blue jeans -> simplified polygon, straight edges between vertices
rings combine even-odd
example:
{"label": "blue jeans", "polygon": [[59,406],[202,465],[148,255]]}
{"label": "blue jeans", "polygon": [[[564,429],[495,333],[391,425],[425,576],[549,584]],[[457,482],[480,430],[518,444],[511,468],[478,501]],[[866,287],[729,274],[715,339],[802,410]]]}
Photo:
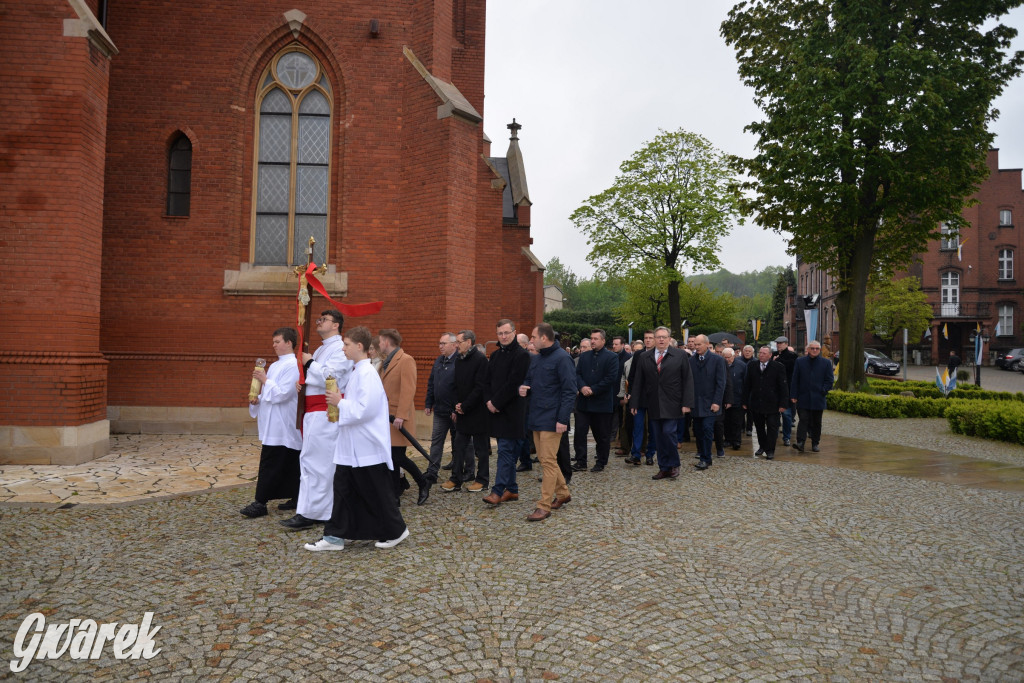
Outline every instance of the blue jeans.
{"label": "blue jeans", "polygon": [[693,423],[694,435],[696,442],[698,455],[700,456],[700,462],[710,465],[712,461],[712,446],[716,417],[712,415],[707,417],[693,417]]}
{"label": "blue jeans", "polygon": [[497,438],[497,458],[495,480],[492,492],[500,496],[506,491],[518,494],[518,487],[516,477],[516,466],[521,447],[521,443],[526,440],[504,438]]}
{"label": "blue jeans", "polygon": [[679,454],[676,446],[675,435],[679,427],[678,424],[682,419],[657,419],[652,421],[650,440],[655,440],[654,434],[658,433],[656,439],[657,443],[658,465],[660,470],[666,470],[680,466]]}
{"label": "blue jeans", "polygon": [[637,408],[633,423],[633,434],[631,455],[635,459],[640,460],[645,426],[647,426],[649,432],[646,456],[648,458],[653,458],[657,447],[657,439],[656,437],[657,429],[654,424],[655,420],[648,420],[646,408]]}
{"label": "blue jeans", "polygon": [[793,420],[794,416],[793,411],[794,411],[792,403],[786,409],[782,414],[782,437],[784,441],[791,440]]}
{"label": "blue jeans", "polygon": [[529,438],[516,440],[516,446],[519,464],[527,468],[532,469],[531,450],[531,439]]}

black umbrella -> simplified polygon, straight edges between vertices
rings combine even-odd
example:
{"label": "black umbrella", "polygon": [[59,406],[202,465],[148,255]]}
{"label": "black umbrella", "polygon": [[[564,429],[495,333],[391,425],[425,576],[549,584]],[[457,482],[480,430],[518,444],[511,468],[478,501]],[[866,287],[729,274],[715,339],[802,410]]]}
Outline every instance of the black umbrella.
{"label": "black umbrella", "polygon": [[733,334],[725,332],[717,332],[707,336],[711,344],[716,344],[722,341],[728,341],[735,345],[742,345],[744,342],[737,336]]}

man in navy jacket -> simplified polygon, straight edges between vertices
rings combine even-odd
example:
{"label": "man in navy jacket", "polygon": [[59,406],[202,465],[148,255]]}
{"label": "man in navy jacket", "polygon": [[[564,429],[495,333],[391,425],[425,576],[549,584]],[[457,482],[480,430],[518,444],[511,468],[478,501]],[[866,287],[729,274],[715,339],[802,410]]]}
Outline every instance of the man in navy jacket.
{"label": "man in navy jacket", "polygon": [[541,497],[532,513],[527,517],[527,521],[541,521],[550,517],[551,511],[571,501],[571,496],[563,475],[558,465],[557,456],[561,435],[567,431],[577,391],[575,368],[569,354],[556,344],[554,331],[550,324],[542,323],[533,329],[531,339],[539,353],[532,357],[526,380],[519,390],[521,396],[530,395],[530,408],[527,420],[527,428],[533,432],[539,461],[543,472]]}
{"label": "man in navy jacket", "polygon": [[694,353],[689,357],[693,381],[695,402],[692,414],[695,440],[700,461],[696,464],[697,470],[705,470],[712,465],[712,443],[714,435],[715,420],[724,408],[727,368],[723,358],[711,352],[709,348],[709,341],[706,335],[698,335],[694,340]]}
{"label": "man in navy jacket", "polygon": [[793,445],[798,451],[803,452],[808,431],[812,442],[812,451],[819,452],[819,446],[823,411],[826,407],[826,395],[832,387],[834,381],[833,368],[831,362],[821,357],[821,347],[819,341],[812,341],[807,344],[807,355],[799,358],[794,365],[793,377],[790,387],[790,397],[797,410],[799,420],[796,441]]}
{"label": "man in navy jacket", "polygon": [[587,442],[588,430],[593,432],[595,443],[595,464],[591,472],[603,471],[609,459],[612,420],[620,368],[618,355],[606,348],[606,334],[604,330],[596,329],[591,332],[591,351],[580,354],[577,363],[577,382],[579,389],[574,436],[576,463],[573,467],[575,472],[587,469]]}

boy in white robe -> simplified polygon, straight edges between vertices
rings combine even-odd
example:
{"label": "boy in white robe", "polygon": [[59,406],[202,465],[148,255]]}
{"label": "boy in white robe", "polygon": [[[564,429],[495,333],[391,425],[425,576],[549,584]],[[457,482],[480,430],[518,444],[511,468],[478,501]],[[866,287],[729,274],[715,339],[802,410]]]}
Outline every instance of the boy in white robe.
{"label": "boy in white robe", "polygon": [[[258,433],[262,445],[255,500],[239,512],[246,517],[255,518],[267,515],[267,502],[274,499],[294,499],[298,496],[300,475],[299,454],[302,444],[302,437],[295,424],[298,397],[294,387],[298,379],[298,369],[294,352],[297,336],[293,328],[279,328],[273,332],[272,345],[279,359],[264,370],[258,368],[251,375],[262,383],[260,394],[249,403],[249,415],[257,419]],[[282,503],[278,509],[289,509],[289,503]]]}
{"label": "boy in white robe", "polygon": [[387,398],[381,380],[367,356],[372,337],[367,327],[357,327],[344,334],[345,355],[355,363],[343,399],[340,392],[327,392],[326,397],[329,404],[339,406],[338,435],[334,456],[335,465],[333,507],[331,518],[325,525],[323,539],[303,546],[311,551],[344,550],[345,539],[356,540],[361,539],[376,540],[377,548],[392,548],[409,536],[409,531],[402,517],[394,494],[390,428]]}

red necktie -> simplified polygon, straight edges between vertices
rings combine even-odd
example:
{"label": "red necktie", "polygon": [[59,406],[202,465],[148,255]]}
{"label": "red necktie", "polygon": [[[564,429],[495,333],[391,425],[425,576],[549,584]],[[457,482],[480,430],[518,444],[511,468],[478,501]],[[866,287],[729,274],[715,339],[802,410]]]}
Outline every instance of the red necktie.
{"label": "red necktie", "polygon": [[656,360],[657,370],[660,374],[661,369],[661,365],[662,359],[664,355],[664,352],[659,352],[659,353]]}

